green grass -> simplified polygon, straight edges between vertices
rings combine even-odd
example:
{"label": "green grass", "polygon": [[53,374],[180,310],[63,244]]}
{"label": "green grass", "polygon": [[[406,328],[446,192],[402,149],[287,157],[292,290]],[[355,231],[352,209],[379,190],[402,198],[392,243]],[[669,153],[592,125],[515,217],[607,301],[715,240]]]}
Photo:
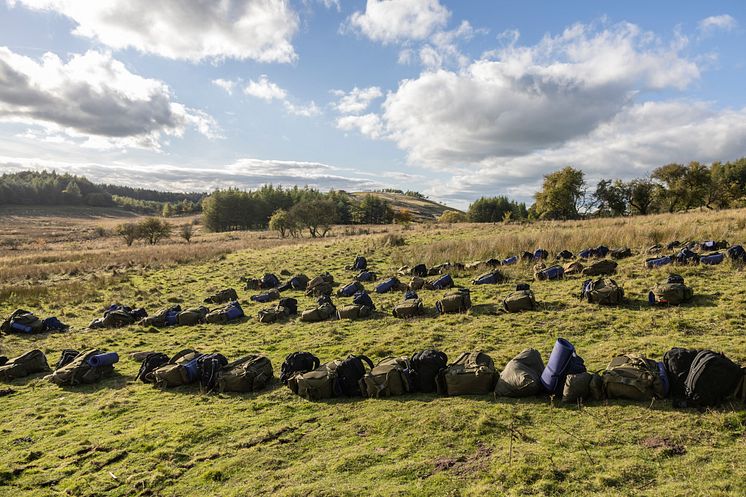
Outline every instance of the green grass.
{"label": "green grass", "polygon": [[[237,324],[160,329],[85,330],[86,324],[112,302],[146,306],[150,311],[173,302],[196,304],[211,292],[227,286],[238,288],[249,316],[264,306],[248,302],[249,292],[240,291],[238,277],[285,269],[314,275],[326,269],[342,284],[352,275],[343,269],[357,253],[366,253],[372,267],[384,275],[392,272],[406,253],[413,263],[420,250],[453,234],[445,229],[408,234],[406,248],[378,248],[372,239],[359,238],[230,254],[212,262],[128,275],[105,286],[83,279],[78,284],[90,287],[88,300],[64,308],[41,297],[40,314],[55,314],[74,326],[69,333],[30,337],[2,336],[0,352],[11,357],[36,346],[55,362],[62,348],[117,350],[122,357],[115,376],[96,385],[61,389],[39,378],[13,381],[14,394],[0,399],[0,495],[113,495],[242,496],[246,495],[315,496],[364,495],[746,495],[746,414],[740,404],[705,412],[673,409],[667,400],[646,404],[618,401],[569,406],[547,398],[514,400],[488,397],[440,398],[433,395],[414,395],[382,400],[334,400],[312,403],[297,397],[281,384],[255,394],[206,396],[191,386],[162,391],[133,380],[140,365],[127,357],[128,352],[150,350],[173,354],[186,346],[235,358],[256,351],[269,355],[277,373],[285,355],[296,350],[312,351],[324,361],[362,352],[375,360],[394,354],[407,354],[431,346],[445,351],[453,360],[462,350],[483,349],[501,366],[525,347],[535,347],[547,357],[558,335],[573,341],[591,370],[601,370],[616,353],[639,352],[658,359],[672,346],[709,347],[726,352],[732,359],[746,364],[744,273],[725,264],[715,267],[677,268],[698,295],[692,304],[678,308],[651,309],[645,302],[647,289],[667,276],[669,269],[645,271],[641,255],[621,262],[617,281],[624,286],[629,302],[618,308],[603,308],[577,301],[580,279],[532,283],[542,309],[526,314],[497,313],[498,302],[517,282],[531,278],[529,267],[510,267],[511,283],[472,287],[473,308],[467,315],[429,316],[407,322],[389,316],[401,294],[373,295],[380,312],[374,319],[350,322],[260,324],[253,319]],[[479,227],[455,230],[454,237],[482,236]],[[443,292],[422,291],[420,295],[430,308]],[[467,286],[474,273],[457,274],[456,282]],[[296,294],[305,309],[314,301]],[[12,311],[9,303],[0,303],[2,315]]]}

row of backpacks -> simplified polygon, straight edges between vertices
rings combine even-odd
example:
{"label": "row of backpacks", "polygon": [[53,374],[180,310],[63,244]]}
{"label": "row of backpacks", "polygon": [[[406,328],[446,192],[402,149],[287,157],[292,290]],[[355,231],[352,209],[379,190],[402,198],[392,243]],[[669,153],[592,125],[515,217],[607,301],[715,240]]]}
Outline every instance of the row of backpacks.
{"label": "row of backpacks", "polygon": [[[359,396],[375,398],[433,392],[448,396],[493,394],[497,397],[528,397],[549,393],[569,403],[609,398],[643,401],[671,398],[675,406],[709,407],[718,405],[730,397],[746,402],[746,371],[723,354],[712,351],[673,347],[659,362],[634,353],[614,357],[603,372],[588,372],[583,360],[569,341],[558,338],[546,364],[536,349],[525,349],[498,371],[491,356],[480,351],[463,353],[450,363],[445,352],[429,349],[407,356],[385,358],[375,364],[365,355],[356,355],[322,364],[316,356],[305,351],[288,354],[281,367],[280,380],[299,396],[311,400]],[[264,355],[252,354],[231,362],[220,353],[205,354],[187,348],[170,357],[161,352],[141,354],[135,358],[142,362],[136,379],[163,389],[198,383],[203,392],[255,392],[271,384],[274,379],[271,361]],[[85,351],[64,350],[52,372],[42,351],[33,350],[13,359],[0,357],[0,380],[7,381],[37,373],[50,372],[47,378],[55,384],[71,386],[94,383],[112,374],[119,357],[116,353],[93,349]]]}
{"label": "row of backpacks", "polygon": [[543,394],[554,395],[569,403],[609,398],[643,401],[671,398],[676,407],[704,407],[715,406],[730,398],[746,401],[746,369],[739,366],[722,354],[707,350],[671,348],[660,362],[633,353],[614,357],[605,370],[595,373],[588,372],[583,361],[570,342],[561,338],[556,342],[546,366],[539,352],[534,349],[525,349],[510,361],[501,372],[497,370],[491,357],[480,351],[463,353],[449,365],[446,353],[430,349],[407,356],[387,358],[374,365],[366,356],[354,356],[322,364],[314,355],[304,352],[290,354],[283,365],[280,379],[296,394],[311,401],[339,397],[386,397],[418,392],[426,393],[435,392],[447,396],[493,394],[497,397],[528,397]]}

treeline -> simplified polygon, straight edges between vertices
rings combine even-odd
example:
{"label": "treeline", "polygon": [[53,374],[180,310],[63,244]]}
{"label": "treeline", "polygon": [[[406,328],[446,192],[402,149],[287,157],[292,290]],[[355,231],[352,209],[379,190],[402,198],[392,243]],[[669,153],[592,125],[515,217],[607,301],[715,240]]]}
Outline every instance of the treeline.
{"label": "treeline", "polygon": [[201,210],[200,202],[204,194],[163,192],[152,190],[111,185],[101,185],[93,183],[85,177],[68,174],[60,174],[54,171],[24,171],[15,173],[7,173],[0,176],[0,205],[41,205],[56,206],[60,205],[106,207],[116,207],[143,214],[161,214],[165,212],[171,215],[195,213]]}
{"label": "treeline", "polygon": [[411,213],[394,210],[387,201],[374,195],[367,195],[359,201],[345,191],[337,191],[321,192],[316,189],[305,187],[284,188],[280,186],[266,185],[256,190],[246,191],[235,189],[217,190],[202,201],[204,227],[211,231],[222,231],[272,228],[284,235],[298,236],[305,229],[313,237],[325,235],[333,224],[387,224],[395,220],[411,221]]}

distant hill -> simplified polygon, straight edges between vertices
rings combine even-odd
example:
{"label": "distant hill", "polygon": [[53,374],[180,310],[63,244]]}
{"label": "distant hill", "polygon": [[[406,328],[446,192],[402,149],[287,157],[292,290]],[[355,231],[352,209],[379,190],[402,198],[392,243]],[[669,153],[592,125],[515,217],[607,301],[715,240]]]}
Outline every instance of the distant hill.
{"label": "distant hill", "polygon": [[387,200],[395,210],[409,209],[412,212],[417,222],[432,221],[448,210],[463,212],[459,210],[422,197],[413,196],[408,194],[385,191],[386,192],[354,192],[349,194],[359,200],[368,195],[372,195]]}

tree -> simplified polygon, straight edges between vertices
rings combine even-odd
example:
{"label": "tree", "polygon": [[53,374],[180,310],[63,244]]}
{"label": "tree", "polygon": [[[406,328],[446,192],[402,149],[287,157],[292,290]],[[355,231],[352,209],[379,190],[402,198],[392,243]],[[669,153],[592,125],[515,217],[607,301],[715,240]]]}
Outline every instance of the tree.
{"label": "tree", "polygon": [[164,203],[162,211],[162,217],[167,217],[165,218],[172,217],[174,214],[174,209],[173,207],[170,203],[166,202],[168,203]]}
{"label": "tree", "polygon": [[313,238],[326,236],[331,227],[336,222],[336,206],[334,202],[329,200],[312,200],[300,202],[293,206],[289,212],[291,219],[299,225],[308,229],[310,234]]}
{"label": "tree", "polygon": [[570,167],[566,167],[561,170],[549,174],[544,177],[542,190],[535,194],[534,210],[540,219],[576,219],[580,217],[580,209],[583,205],[585,194],[584,172]]}
{"label": "tree", "polygon": [[293,231],[291,229],[292,221],[287,211],[283,209],[279,209],[272,214],[269,223],[269,228],[274,231],[278,231],[281,237],[281,238],[285,238],[287,232]]}
{"label": "tree", "polygon": [[627,193],[624,185],[619,179],[613,182],[610,180],[601,180],[597,185],[594,197],[598,215],[605,216],[623,216],[627,210]]}
{"label": "tree", "polygon": [[150,245],[155,245],[162,239],[170,237],[172,230],[172,225],[165,221],[153,217],[149,217],[138,223],[138,230],[141,238],[145,239]]}
{"label": "tree", "polygon": [[395,223],[402,224],[408,224],[414,222],[414,215],[411,210],[406,208],[402,208],[395,211],[393,218]]}
{"label": "tree", "polygon": [[468,209],[467,213],[469,221],[474,222],[492,223],[501,222],[504,218],[506,212],[510,212],[512,217],[519,219],[526,217],[526,211],[525,204],[519,204],[510,200],[504,196],[499,196],[495,197],[482,197],[471,204]]}
{"label": "tree", "polygon": [[446,210],[437,218],[438,222],[443,223],[461,223],[467,221],[467,215],[463,212],[452,210]]}
{"label": "tree", "polygon": [[657,187],[652,181],[645,179],[635,179],[624,185],[625,193],[627,201],[633,213],[644,215],[650,214],[655,203],[656,199],[656,193]]}
{"label": "tree", "polygon": [[393,220],[394,216],[394,212],[387,200],[372,194],[367,194],[359,204],[353,211],[353,220],[359,224],[390,224]]}
{"label": "tree", "polygon": [[185,224],[181,226],[180,233],[181,238],[183,238],[187,243],[191,243],[191,240],[193,236],[193,228],[192,224]]}
{"label": "tree", "polygon": [[118,236],[123,238],[128,246],[132,245],[134,241],[140,238],[140,233],[138,225],[134,223],[125,223],[117,226],[115,232]]}

